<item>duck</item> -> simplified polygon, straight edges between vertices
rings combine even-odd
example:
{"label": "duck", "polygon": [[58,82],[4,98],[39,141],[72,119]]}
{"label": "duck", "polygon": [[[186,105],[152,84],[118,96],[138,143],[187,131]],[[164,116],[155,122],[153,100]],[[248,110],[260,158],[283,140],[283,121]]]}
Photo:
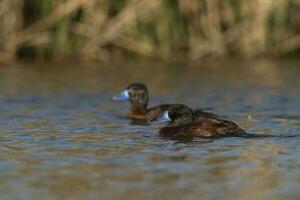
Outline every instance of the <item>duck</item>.
{"label": "duck", "polygon": [[159,105],[149,108],[147,108],[149,100],[149,96],[148,89],[146,85],[142,83],[134,82],[136,83],[131,83],[122,91],[118,94],[112,97],[112,100],[117,101],[129,101],[130,103],[130,111],[128,115],[126,115],[130,118],[135,119],[141,119],[145,120],[150,121],[156,118],[169,108],[169,104],[165,104]]}
{"label": "duck", "polygon": [[217,117],[217,115],[200,115],[196,116],[192,109],[187,106],[183,104],[171,104],[162,114],[152,121],[164,122],[168,122],[168,124],[159,130],[159,134],[164,137],[177,139],[184,138],[191,138],[195,137],[208,138],[214,138],[234,136],[245,136],[247,133],[234,122]]}

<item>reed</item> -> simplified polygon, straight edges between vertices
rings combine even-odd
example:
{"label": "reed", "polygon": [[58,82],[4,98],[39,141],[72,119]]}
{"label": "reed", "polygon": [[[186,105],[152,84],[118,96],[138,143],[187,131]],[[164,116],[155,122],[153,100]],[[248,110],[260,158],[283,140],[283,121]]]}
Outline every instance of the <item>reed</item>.
{"label": "reed", "polygon": [[261,56],[284,56],[290,53],[299,52],[300,44],[300,0],[253,0],[249,1],[243,0],[41,0],[1,0],[0,5],[0,62],[14,60],[22,58],[35,59],[57,59],[76,56],[77,58],[107,61],[118,58],[146,57],[169,60],[177,59],[200,60],[198,59],[235,57],[250,58]]}

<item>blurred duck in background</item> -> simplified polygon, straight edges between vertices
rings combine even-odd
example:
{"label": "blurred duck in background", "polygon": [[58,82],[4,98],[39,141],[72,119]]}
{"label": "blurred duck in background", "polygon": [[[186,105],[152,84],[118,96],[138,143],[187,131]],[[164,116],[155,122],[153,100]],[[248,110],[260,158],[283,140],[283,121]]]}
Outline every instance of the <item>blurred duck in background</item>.
{"label": "blurred duck in background", "polygon": [[[164,104],[153,107],[147,109],[149,99],[149,95],[148,90],[145,84],[141,83],[131,83],[122,91],[118,94],[111,98],[115,101],[129,101],[131,105],[130,112],[128,115],[128,117],[136,119],[145,119],[149,121],[153,120],[155,118],[159,115],[160,115],[169,108],[170,104]],[[213,114],[214,113],[205,112],[200,109],[196,109],[198,110],[193,111],[194,116],[197,117],[204,117],[217,118],[217,115]]]}
{"label": "blurred duck in background", "polygon": [[132,83],[127,86],[125,90],[121,91],[118,95],[112,97],[113,100],[118,101],[129,101],[131,105],[130,110],[128,117],[136,119],[145,119],[149,121],[155,118],[160,115],[169,108],[169,104],[166,104],[160,105],[147,109],[149,99],[149,95],[148,90],[145,84],[141,83]]}

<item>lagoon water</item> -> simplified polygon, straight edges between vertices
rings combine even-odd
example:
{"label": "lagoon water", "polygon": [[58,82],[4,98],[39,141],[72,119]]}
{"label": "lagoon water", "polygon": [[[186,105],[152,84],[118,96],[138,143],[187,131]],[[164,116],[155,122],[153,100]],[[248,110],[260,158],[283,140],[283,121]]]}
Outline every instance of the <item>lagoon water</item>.
{"label": "lagoon water", "polygon": [[[17,64],[0,66],[0,200],[21,199],[41,199],[46,200],[67,199],[144,199],[185,200],[208,199],[271,199],[275,200],[292,199],[300,199],[300,137],[283,137],[289,135],[300,135],[300,70],[298,61],[266,61],[262,60],[257,62],[196,64],[175,63],[171,64],[158,63],[74,64]],[[189,142],[169,140],[159,137],[158,132],[160,124],[147,124],[124,117],[128,109],[128,103],[112,102],[110,97],[121,90],[131,81],[142,81],[148,85],[150,93],[150,106],[162,103],[181,102],[192,107],[214,112],[237,123],[249,133],[279,135],[272,138],[251,138],[195,139]]]}

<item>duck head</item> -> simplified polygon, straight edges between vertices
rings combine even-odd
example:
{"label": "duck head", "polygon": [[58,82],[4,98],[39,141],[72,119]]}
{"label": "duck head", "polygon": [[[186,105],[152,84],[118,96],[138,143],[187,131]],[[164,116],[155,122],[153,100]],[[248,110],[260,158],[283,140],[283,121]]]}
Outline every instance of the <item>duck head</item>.
{"label": "duck head", "polygon": [[118,94],[114,96],[113,97],[112,99],[116,101],[130,101],[131,105],[131,111],[134,113],[145,113],[146,111],[149,99],[148,89],[147,88],[144,84],[140,83],[132,83],[128,85],[125,90],[122,91]]}
{"label": "duck head", "polygon": [[166,111],[161,115],[156,118],[155,121],[162,122],[169,122],[168,125],[171,126],[179,126],[188,124],[192,122],[193,120],[193,110],[183,104],[172,104],[168,109],[167,111]]}

